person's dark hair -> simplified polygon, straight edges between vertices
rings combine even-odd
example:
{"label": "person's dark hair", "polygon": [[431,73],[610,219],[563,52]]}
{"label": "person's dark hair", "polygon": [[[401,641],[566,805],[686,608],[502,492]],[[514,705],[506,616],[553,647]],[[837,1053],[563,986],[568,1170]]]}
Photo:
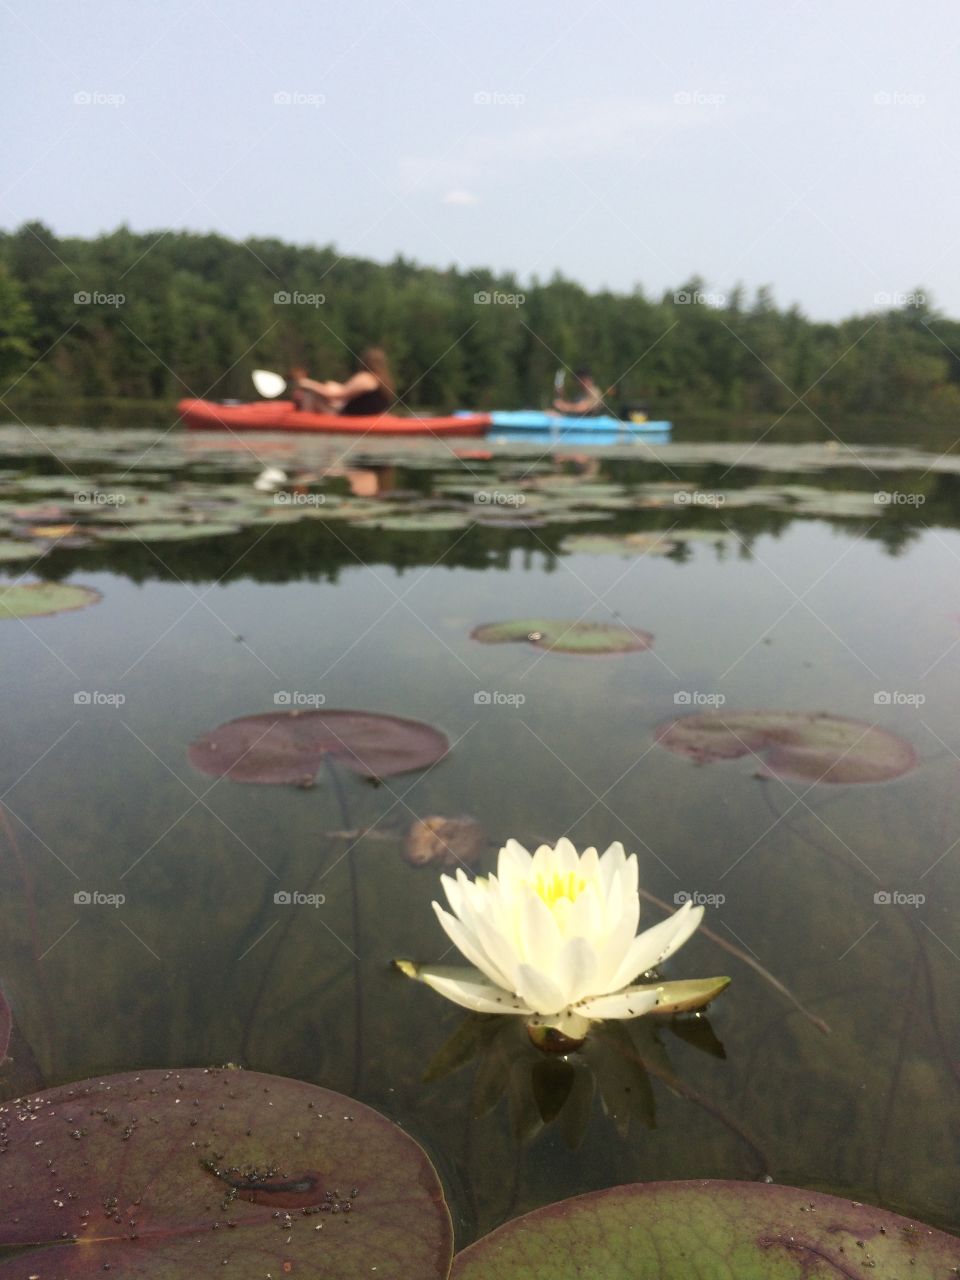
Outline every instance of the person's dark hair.
{"label": "person's dark hair", "polygon": [[590,368],[585,366],[581,366],[575,370],[575,376],[580,379],[592,378],[592,372]]}
{"label": "person's dark hair", "polygon": [[367,347],[360,354],[358,363],[361,368],[373,374],[377,379],[381,389],[393,398],[397,395],[394,382],[386,355],[383,349],[379,347]]}

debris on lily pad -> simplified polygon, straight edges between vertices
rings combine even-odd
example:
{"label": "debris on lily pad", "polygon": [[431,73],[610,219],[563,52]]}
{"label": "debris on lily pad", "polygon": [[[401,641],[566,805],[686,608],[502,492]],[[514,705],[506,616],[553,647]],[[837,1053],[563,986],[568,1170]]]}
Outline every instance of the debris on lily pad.
{"label": "debris on lily pad", "polygon": [[919,762],[913,745],[893,733],[865,723],[825,713],[770,711],[733,712],[724,710],[680,717],[658,727],[655,741],[670,751],[703,764],[752,756],[758,765],[757,776],[808,782],[845,784],[887,781],[910,772]]}
{"label": "debris on lily pad", "polygon": [[574,654],[607,654],[646,650],[652,647],[654,636],[649,632],[614,623],[604,623],[579,620],[526,619],[481,625],[472,631],[471,638],[485,644],[527,642],[541,649]]}
{"label": "debris on lily pad", "polygon": [[437,866],[444,868],[473,867],[479,862],[489,843],[486,831],[475,818],[431,816],[413,821],[407,833],[403,853],[405,860],[414,867]]}

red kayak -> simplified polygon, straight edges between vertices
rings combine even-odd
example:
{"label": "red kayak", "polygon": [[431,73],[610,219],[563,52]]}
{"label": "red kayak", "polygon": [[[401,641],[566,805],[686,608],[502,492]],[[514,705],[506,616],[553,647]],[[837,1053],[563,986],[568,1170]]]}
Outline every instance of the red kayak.
{"label": "red kayak", "polygon": [[374,416],[356,416],[298,411],[291,401],[263,401],[226,405],[200,399],[184,399],[178,403],[179,416],[188,428],[203,430],[262,431],[286,431],[372,435],[434,435],[473,436],[485,434],[490,425],[490,414],[439,417],[405,417],[387,413]]}

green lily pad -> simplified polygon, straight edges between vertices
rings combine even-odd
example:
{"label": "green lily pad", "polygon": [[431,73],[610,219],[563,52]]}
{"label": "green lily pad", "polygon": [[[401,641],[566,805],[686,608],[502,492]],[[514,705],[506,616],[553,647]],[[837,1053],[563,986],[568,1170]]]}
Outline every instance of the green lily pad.
{"label": "green lily pad", "polygon": [[457,1255],[450,1280],[641,1280],[833,1280],[865,1276],[876,1280],[946,1280],[960,1264],[960,1240],[907,1218],[849,1200],[790,1187],[745,1182],[700,1181],[636,1184],[595,1192],[542,1208],[508,1223]]}
{"label": "green lily pad", "polygon": [[423,532],[450,531],[463,529],[474,522],[473,513],[445,511],[443,512],[429,512],[369,517],[354,521],[355,527],[376,527],[386,531],[407,532]]}
{"label": "green lily pad", "polygon": [[889,732],[858,721],[822,713],[770,711],[728,712],[724,710],[682,717],[657,727],[656,740],[662,747],[703,764],[751,755],[760,766],[757,775],[808,782],[843,783],[883,782],[911,771],[919,760],[913,745]]}
{"label": "green lily pad", "polygon": [[643,556],[665,556],[676,550],[677,542],[671,533],[647,533],[624,534],[584,534],[572,535],[564,540],[561,550],[565,552],[583,554],[616,555],[631,558]]}
{"label": "green lily pad", "polygon": [[0,1269],[11,1280],[115,1275],[157,1280],[190,1280],[213,1273],[254,1280],[267,1276],[321,1276],[333,1280],[380,1275],[401,1280],[445,1280],[452,1255],[452,1227],[437,1176],[421,1147],[381,1114],[342,1095],[298,1081],[246,1071],[193,1069],[118,1075],[67,1085],[0,1106],[0,1135],[4,1180],[0,1246],[19,1250]]}
{"label": "green lily pad", "polygon": [[526,641],[539,648],[552,651],[582,654],[606,654],[651,649],[654,638],[651,633],[616,624],[584,621],[568,621],[549,619],[525,619],[499,623],[485,624],[474,629],[470,637],[484,644],[493,644]]}
{"label": "green lily pad", "polygon": [[25,541],[19,541],[12,539],[0,539],[0,563],[12,563],[20,561],[33,560],[44,554],[45,548]]}
{"label": "green lily pad", "polygon": [[220,523],[215,521],[186,523],[156,521],[133,524],[129,527],[121,527],[97,530],[97,538],[103,541],[179,541],[221,536],[236,533],[241,527],[236,524]]}
{"label": "green lily pad", "polygon": [[22,618],[44,616],[82,608],[99,602],[102,598],[101,594],[93,588],[78,585],[50,582],[28,584],[16,584],[0,588],[0,619],[7,617]]}

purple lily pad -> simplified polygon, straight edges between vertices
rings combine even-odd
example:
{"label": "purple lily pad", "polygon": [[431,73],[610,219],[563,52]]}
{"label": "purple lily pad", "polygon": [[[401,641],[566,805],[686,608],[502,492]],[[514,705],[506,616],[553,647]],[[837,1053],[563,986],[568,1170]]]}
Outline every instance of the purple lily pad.
{"label": "purple lily pad", "polygon": [[238,782],[274,785],[310,783],[315,778],[325,756],[330,755],[349,770],[368,778],[383,778],[426,767],[443,758],[450,746],[445,734],[423,722],[361,711],[319,710],[263,713],[230,721],[203,735],[189,746],[189,759],[197,769],[212,776],[226,776]]}
{"label": "purple lily pad", "polygon": [[581,1277],[615,1277],[619,1280],[692,1280],[696,1277],[735,1276],[739,1280],[838,1280],[869,1275],[874,1280],[944,1280],[960,1263],[960,1240],[912,1220],[850,1200],[790,1187],[745,1182],[701,1181],[634,1184],[591,1193],[546,1207],[509,1222],[457,1255],[450,1280],[576,1280]]}
{"label": "purple lily pad", "polygon": [[669,750],[704,764],[751,755],[763,758],[758,775],[796,781],[841,784],[882,782],[905,774],[914,768],[919,760],[913,745],[889,732],[859,721],[823,713],[768,711],[732,712],[719,711],[682,717],[657,727],[656,742]]}
{"label": "purple lily pad", "polygon": [[0,1106],[0,1150],[3,1154],[3,1207],[0,1246],[19,1250],[0,1266],[2,1280],[26,1280],[30,1275],[60,1280],[106,1273],[155,1280],[189,1280],[216,1273],[248,1280],[265,1276],[319,1276],[339,1280],[379,1274],[402,1280],[445,1280],[452,1252],[451,1223],[437,1176],[421,1147],[381,1114],[346,1097],[306,1083],[247,1071],[194,1069],[118,1075],[68,1085]]}

